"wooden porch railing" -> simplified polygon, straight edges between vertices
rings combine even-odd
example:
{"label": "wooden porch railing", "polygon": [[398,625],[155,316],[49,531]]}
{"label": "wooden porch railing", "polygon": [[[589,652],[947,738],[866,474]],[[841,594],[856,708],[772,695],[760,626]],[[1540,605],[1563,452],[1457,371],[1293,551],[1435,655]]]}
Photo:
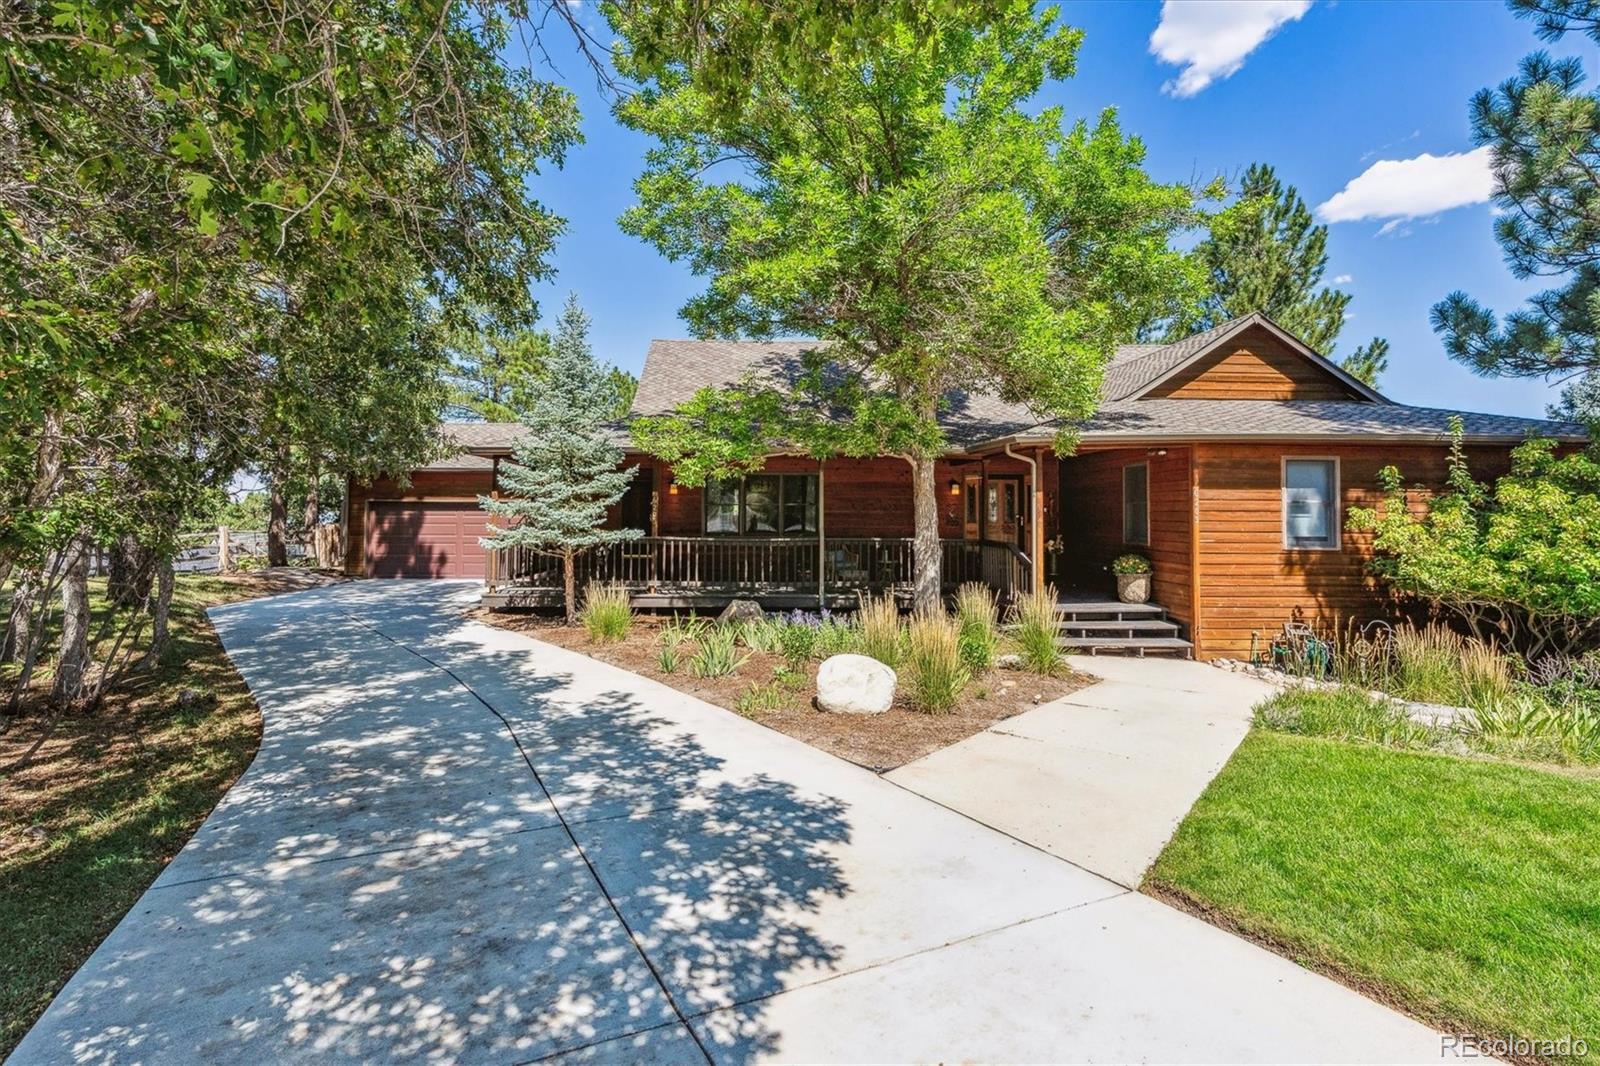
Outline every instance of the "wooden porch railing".
{"label": "wooden porch railing", "polygon": [[[804,537],[701,536],[697,537],[644,537],[580,555],[575,568],[579,588],[593,580],[620,583],[635,593],[764,594],[910,593],[913,583],[913,541],[909,538],[827,538],[821,557],[825,569],[819,589],[817,539]],[[946,591],[966,581],[981,581],[996,590],[1003,602],[1030,589],[1032,570],[1029,560],[1013,545],[992,541],[945,540],[941,542],[941,580]],[[490,592],[508,589],[560,590],[563,586],[560,559],[526,548],[491,549],[486,580]]]}

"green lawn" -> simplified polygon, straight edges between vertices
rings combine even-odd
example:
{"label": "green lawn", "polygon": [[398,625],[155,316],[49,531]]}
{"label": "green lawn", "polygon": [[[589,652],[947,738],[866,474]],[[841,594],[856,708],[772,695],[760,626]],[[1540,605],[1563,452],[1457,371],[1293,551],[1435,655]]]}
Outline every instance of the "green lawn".
{"label": "green lawn", "polygon": [[1179,895],[1241,931],[1268,939],[1296,961],[1334,974],[1446,1029],[1539,1039],[1579,1036],[1600,1049],[1600,781],[1514,765],[1258,730],[1253,731],[1188,816],[1148,876],[1148,890]]}
{"label": "green lawn", "polygon": [[[172,619],[174,646],[168,665],[142,679],[132,692],[113,694],[96,714],[50,722],[39,714],[19,719],[0,734],[0,994],[0,1059],[7,1055],[60,988],[181,847],[253,756],[259,740],[259,717],[252,698],[224,654],[202,611],[205,605],[278,591],[271,578],[182,576],[176,585]],[[203,693],[201,700],[180,708],[176,695],[183,686]]]}

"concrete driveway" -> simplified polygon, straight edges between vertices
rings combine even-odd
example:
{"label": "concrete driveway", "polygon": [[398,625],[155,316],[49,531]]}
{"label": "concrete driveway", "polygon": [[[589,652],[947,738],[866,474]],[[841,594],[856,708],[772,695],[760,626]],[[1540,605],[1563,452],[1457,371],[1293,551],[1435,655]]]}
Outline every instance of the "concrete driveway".
{"label": "concrete driveway", "polygon": [[263,709],[267,731],[257,760],[188,845],[61,993],[12,1058],[13,1063],[438,1059],[470,1062],[788,1060],[1437,1061],[1440,1041],[1430,1030],[1271,954],[815,749],[637,676],[463,617],[477,590],[457,583],[363,582],[215,609],[212,618]]}
{"label": "concrete driveway", "polygon": [[1264,682],[1188,660],[1081,656],[1069,660],[1074,669],[1103,679],[1062,699],[1000,722],[991,728],[889,773],[890,780],[1127,887],[1136,887],[1178,825],[1248,732],[1254,705],[1274,690]]}

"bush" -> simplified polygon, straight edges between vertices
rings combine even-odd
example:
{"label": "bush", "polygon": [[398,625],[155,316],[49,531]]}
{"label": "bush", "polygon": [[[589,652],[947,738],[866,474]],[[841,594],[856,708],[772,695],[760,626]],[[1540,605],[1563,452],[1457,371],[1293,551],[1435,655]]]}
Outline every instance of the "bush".
{"label": "bush", "polygon": [[1373,532],[1376,555],[1370,568],[1400,593],[1456,615],[1479,637],[1535,658],[1551,651],[1570,653],[1592,646],[1600,633],[1600,462],[1585,452],[1558,458],[1551,439],[1530,440],[1513,450],[1511,472],[1491,486],[1475,481],[1467,468],[1459,418],[1453,421],[1448,489],[1419,514],[1411,509],[1399,469],[1387,466],[1379,476],[1386,498],[1379,509],[1352,508],[1349,527]]}
{"label": "bush", "polygon": [[813,655],[819,659],[824,659],[833,655],[857,651],[859,644],[859,628],[849,622],[836,619],[828,619],[817,627],[813,651]]}
{"label": "bush", "polygon": [[1431,624],[1421,629],[1409,625],[1398,628],[1394,634],[1395,676],[1394,681],[1396,693],[1408,699],[1426,702],[1450,704],[1459,703],[1463,692],[1461,661],[1463,642],[1458,634],[1440,625]]}
{"label": "bush", "polygon": [[1126,553],[1115,558],[1111,564],[1110,568],[1113,574],[1122,575],[1148,574],[1152,572],[1152,567],[1148,558],[1138,553]]}
{"label": "bush", "polygon": [[1438,731],[1410,718],[1403,707],[1353,686],[1341,686],[1337,688],[1291,688],[1272,696],[1255,709],[1255,723],[1260,727],[1280,732],[1414,748],[1434,746],[1442,737]]}
{"label": "bush", "polygon": [[752,685],[739,694],[735,702],[735,711],[744,717],[753,718],[765,713],[783,708],[789,701],[790,693],[779,680],[775,680],[764,683]]}
{"label": "bush", "polygon": [[968,582],[959,587],[956,600],[960,631],[961,657],[970,670],[976,672],[985,670],[992,666],[999,637],[996,621],[996,603],[993,591],[982,583]]}
{"label": "bush", "polygon": [[1057,589],[1052,585],[1046,585],[1019,599],[1012,609],[1010,617],[1014,628],[1013,637],[1017,645],[1025,669],[1047,676],[1057,674],[1065,661],[1058,642]]}
{"label": "bush", "polygon": [[914,707],[926,713],[944,713],[953,708],[971,675],[962,658],[959,624],[939,610],[917,613],[909,624],[906,657],[906,690]]}
{"label": "bush", "polygon": [[789,664],[794,665],[808,661],[814,653],[817,642],[818,628],[803,622],[786,622],[781,624],[777,634],[776,649]]}
{"label": "bush", "polygon": [[674,644],[664,644],[658,651],[657,666],[662,674],[674,674],[678,670],[680,663],[678,646]]}
{"label": "bush", "polygon": [[633,622],[633,614],[627,591],[622,585],[591,582],[585,589],[583,608],[580,613],[580,620],[587,630],[592,642],[598,643],[619,640],[626,636]]}
{"label": "bush", "polygon": [[723,625],[708,625],[695,638],[695,649],[689,661],[690,672],[698,678],[713,678],[725,676],[733,673],[748,659],[748,655],[740,655],[737,646],[738,631],[734,627]]}
{"label": "bush", "polygon": [[892,594],[886,594],[879,597],[863,597],[858,614],[858,649],[861,653],[877,660],[893,669],[898,667],[903,657],[903,633],[898,605]]}

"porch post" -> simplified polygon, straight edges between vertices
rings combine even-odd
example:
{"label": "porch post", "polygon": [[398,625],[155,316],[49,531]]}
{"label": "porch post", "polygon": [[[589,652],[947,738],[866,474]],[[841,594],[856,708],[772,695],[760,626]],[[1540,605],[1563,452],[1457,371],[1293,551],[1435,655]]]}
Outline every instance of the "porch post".
{"label": "porch post", "polygon": [[827,558],[824,528],[825,486],[825,460],[818,459],[818,506],[817,510],[818,526],[818,599],[819,611],[826,608],[826,576]]}

